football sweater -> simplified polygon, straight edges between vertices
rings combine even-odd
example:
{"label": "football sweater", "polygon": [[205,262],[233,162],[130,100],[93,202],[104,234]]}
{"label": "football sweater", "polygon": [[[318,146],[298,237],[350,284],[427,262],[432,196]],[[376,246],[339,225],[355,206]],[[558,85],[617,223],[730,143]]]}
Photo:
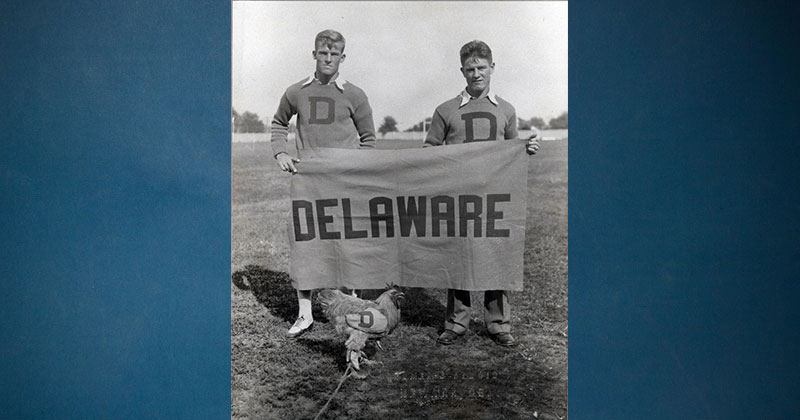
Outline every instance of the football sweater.
{"label": "football sweater", "polygon": [[430,130],[426,137],[424,146],[434,146],[467,143],[477,141],[490,141],[508,139],[514,139],[518,138],[516,113],[514,107],[508,102],[494,95],[490,95],[480,98],[471,98],[463,91],[462,94],[439,105],[436,109],[432,118]]}
{"label": "football sweater", "polygon": [[334,80],[324,85],[313,79],[305,79],[289,87],[281,98],[279,106],[271,124],[271,143],[274,155],[287,151],[287,142],[289,122],[293,115],[297,114],[297,138],[295,144],[297,156],[301,156],[303,149],[320,147],[337,148],[373,148],[376,140],[372,111],[365,93],[358,87],[348,82],[340,83]]}

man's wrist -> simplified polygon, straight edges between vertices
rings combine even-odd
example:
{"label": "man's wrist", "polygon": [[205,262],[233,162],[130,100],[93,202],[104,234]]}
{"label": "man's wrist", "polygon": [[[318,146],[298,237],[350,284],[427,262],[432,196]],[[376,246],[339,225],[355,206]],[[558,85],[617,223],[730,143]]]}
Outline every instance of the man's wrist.
{"label": "man's wrist", "polygon": [[288,153],[283,151],[281,151],[274,154],[274,159],[278,159],[276,158],[281,154],[287,154],[288,156]]}

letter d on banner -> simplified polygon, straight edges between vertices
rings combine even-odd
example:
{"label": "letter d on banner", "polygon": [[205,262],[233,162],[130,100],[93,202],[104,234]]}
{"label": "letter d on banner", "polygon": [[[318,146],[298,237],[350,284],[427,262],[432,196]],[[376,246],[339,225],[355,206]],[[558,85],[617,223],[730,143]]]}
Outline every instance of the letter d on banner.
{"label": "letter d on banner", "polygon": [[[308,241],[315,238],[315,230],[313,216],[313,208],[311,202],[304,200],[292,200],[292,216],[294,229],[295,241]],[[305,217],[306,233],[302,233],[302,222],[299,215],[299,209],[303,209],[305,213]]]}

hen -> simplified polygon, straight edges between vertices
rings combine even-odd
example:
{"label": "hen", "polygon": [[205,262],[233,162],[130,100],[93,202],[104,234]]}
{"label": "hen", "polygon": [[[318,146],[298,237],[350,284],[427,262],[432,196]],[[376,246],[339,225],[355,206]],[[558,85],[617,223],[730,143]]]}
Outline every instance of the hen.
{"label": "hen", "polygon": [[374,340],[380,348],[380,339],[392,332],[398,325],[400,317],[399,300],[405,296],[398,289],[390,288],[373,301],[358,298],[334,289],[324,289],[319,292],[318,299],[324,313],[333,324],[337,333],[341,336],[347,337],[345,344],[347,350],[346,359],[355,370],[359,370],[362,358],[366,361],[366,355],[363,350],[368,340]]}

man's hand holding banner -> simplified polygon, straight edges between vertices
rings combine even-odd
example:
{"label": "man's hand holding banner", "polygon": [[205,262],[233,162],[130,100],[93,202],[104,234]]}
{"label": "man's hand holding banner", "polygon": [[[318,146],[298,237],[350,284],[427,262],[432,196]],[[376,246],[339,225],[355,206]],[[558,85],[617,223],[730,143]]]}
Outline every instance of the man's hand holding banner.
{"label": "man's hand holding banner", "polygon": [[416,149],[380,150],[315,149],[311,156],[305,154],[291,183],[291,219],[289,225],[291,277],[299,289],[347,287],[354,289],[382,289],[389,283],[403,286],[473,290],[522,290],[523,257],[526,215],[528,158],[523,139]]}

